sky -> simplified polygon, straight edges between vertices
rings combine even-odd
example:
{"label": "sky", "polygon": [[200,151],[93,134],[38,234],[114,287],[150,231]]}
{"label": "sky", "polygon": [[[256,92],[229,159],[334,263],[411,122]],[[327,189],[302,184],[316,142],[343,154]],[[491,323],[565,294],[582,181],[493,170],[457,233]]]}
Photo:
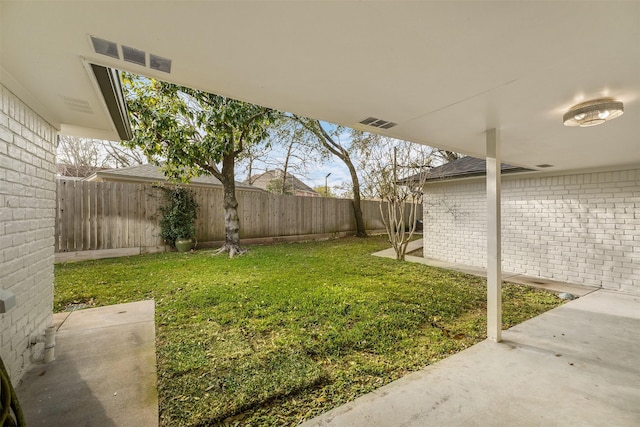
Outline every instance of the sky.
{"label": "sky", "polygon": [[[329,157],[331,158],[318,162],[311,162],[307,163],[307,171],[303,172],[299,170],[299,162],[292,160],[293,165],[290,165],[289,172],[294,175],[312,188],[325,185],[325,177],[328,173],[332,173],[327,179],[327,183],[329,187],[335,187],[340,185],[344,182],[351,182],[350,176],[347,168],[345,164],[334,156]],[[281,146],[275,146],[269,152],[269,159],[274,163],[266,164],[260,163],[254,166],[254,170],[253,174],[261,173],[268,169],[283,168],[282,164],[286,155],[286,151]],[[238,180],[242,180],[246,179],[246,172],[240,168],[237,170]],[[239,166],[245,166],[241,162]]]}
{"label": "sky", "polygon": [[338,186],[345,182],[351,182],[350,175],[346,166],[343,162],[338,159],[336,163],[333,159],[324,165],[314,166],[313,170],[309,175],[307,184],[313,188],[325,184],[325,177],[328,173],[332,173],[327,179],[327,185],[331,188]]}
{"label": "sky", "polygon": [[[290,161],[288,172],[293,175],[312,188],[325,187],[325,178],[331,194],[340,197],[351,197],[346,192],[350,190],[352,185],[351,178],[347,167],[342,160],[333,155],[329,155],[321,160],[318,154],[316,161],[307,160],[306,168],[300,167],[301,162],[294,157]],[[272,143],[266,153],[259,156],[261,160],[254,163],[252,174],[257,175],[269,170],[278,169],[283,169],[283,163],[286,156],[286,149],[282,144]],[[237,161],[236,166],[236,181],[242,182],[247,179],[246,161]],[[346,129],[343,133],[338,136],[339,141],[347,148],[350,143],[350,129]],[[364,184],[357,158],[352,158],[362,185]],[[101,159],[107,156],[106,150],[98,145],[99,151],[96,155]],[[326,128],[334,125],[324,124]],[[59,149],[64,145],[60,144]],[[63,159],[64,155],[58,158]]]}
{"label": "sky", "polygon": [[[352,184],[350,175],[348,169],[342,160],[333,155],[329,155],[328,157],[314,161],[307,161],[306,170],[300,167],[300,162],[293,158],[290,161],[288,172],[293,175],[312,188],[324,187],[325,183],[325,177],[330,174],[327,179],[327,184],[331,191],[331,194],[341,197],[348,197],[351,195],[345,194],[345,189],[350,189]],[[255,175],[278,168],[282,169],[284,160],[286,156],[286,148],[279,144],[272,144],[270,149],[266,152],[266,161],[257,161],[254,165],[252,174]],[[236,163],[236,181],[242,182],[247,179],[246,161],[240,161]],[[348,128],[344,133],[339,136],[339,140],[346,146],[348,146],[350,136]],[[356,159],[353,158],[354,164],[360,176],[359,166]],[[99,157],[103,157],[107,155],[105,150],[101,149]]]}
{"label": "sky", "polygon": [[[327,184],[331,188],[337,187],[344,183],[350,183],[351,179],[347,169],[343,162],[333,156],[323,161],[308,163],[306,172],[300,171],[296,164],[295,158],[292,162],[288,171],[294,175],[306,184],[312,188],[325,185],[325,176],[329,173],[331,173],[327,180]],[[260,163],[254,166],[253,175],[258,174],[270,169],[281,168],[286,152],[282,146],[275,145],[268,152],[269,163]],[[87,140],[87,143],[94,141],[97,150],[95,162],[101,163],[108,155],[104,147],[106,141],[91,140]],[[236,181],[242,182],[247,178],[246,165],[242,162],[238,162],[236,169]],[[59,146],[58,161],[64,163],[64,156],[60,150],[62,149],[62,144]],[[86,140],[82,138],[77,138],[80,140]],[[109,166],[114,167],[111,163]],[[332,193],[336,194],[336,190]]]}
{"label": "sky", "polygon": [[[325,177],[328,173],[332,173],[327,179],[327,185],[331,188],[338,186],[346,182],[351,184],[351,178],[346,165],[338,158],[332,155],[323,165],[313,165],[313,169],[309,175],[309,179],[315,184],[310,186],[313,187],[325,184]],[[348,132],[344,132],[339,138],[342,141],[348,140]],[[324,126],[326,123],[322,122]]]}
{"label": "sky", "polygon": [[[344,194],[345,189],[350,189],[352,185],[351,177],[347,167],[342,160],[333,155],[329,155],[329,157],[321,161],[307,163],[306,171],[301,171],[295,166],[295,160],[291,161],[294,165],[289,167],[288,172],[294,175],[312,188],[319,187],[324,187],[326,174],[331,174],[327,179],[327,184],[333,195],[350,197]],[[286,149],[281,145],[273,144],[271,150],[267,153],[267,157],[273,161],[269,164],[260,164],[254,165],[253,175],[269,170],[277,168],[282,169],[283,160],[286,156]],[[346,148],[350,146],[351,130],[347,128],[337,136],[337,140]],[[414,147],[411,156],[416,159],[421,157],[418,153],[422,149],[429,148],[418,144],[408,144]],[[353,156],[352,160],[359,176],[362,185],[364,181],[362,178],[362,172],[357,158]],[[241,181],[246,179],[246,173],[242,166],[236,170],[237,179]],[[336,125],[324,122],[320,122],[326,130],[335,130]],[[392,139],[401,151],[406,146],[406,142]]]}
{"label": "sky", "polygon": [[[331,155],[330,157],[321,161],[307,162],[306,171],[301,171],[300,163],[292,158],[288,171],[310,187],[313,188],[325,185],[325,178],[327,174],[332,173],[327,179],[327,186],[333,190],[333,194],[339,193],[338,187],[345,183],[351,184],[351,177],[345,164],[335,156]],[[283,169],[282,165],[286,156],[286,149],[280,145],[273,144],[268,153],[268,163],[258,162],[254,164],[253,175],[269,170],[277,168]],[[236,173],[238,181],[244,181],[247,177],[245,162],[239,162]],[[348,130],[345,133],[340,135],[340,140],[347,142],[349,137]],[[323,123],[325,127],[334,125]]]}
{"label": "sky", "polygon": [[[288,169],[288,172],[294,175],[299,179],[312,188],[323,186],[327,184],[334,194],[341,196],[342,191],[340,188],[351,187],[351,178],[347,166],[339,159],[335,156],[331,155],[321,161],[311,162],[307,162],[306,170],[302,171],[299,167],[295,168],[295,160],[293,160],[294,165]],[[255,162],[252,172],[253,175],[264,172],[278,167],[282,168],[283,160],[286,156],[286,151],[282,146],[274,144],[272,149],[268,152],[267,156],[271,161],[267,163]],[[237,162],[236,173],[236,180],[241,182],[247,179],[246,162]],[[338,137],[340,141],[348,145],[350,141],[350,129],[345,129],[344,133],[340,134]],[[324,128],[329,131],[336,129],[337,125],[325,122],[321,122]],[[139,76],[140,78],[145,79],[145,77]]]}

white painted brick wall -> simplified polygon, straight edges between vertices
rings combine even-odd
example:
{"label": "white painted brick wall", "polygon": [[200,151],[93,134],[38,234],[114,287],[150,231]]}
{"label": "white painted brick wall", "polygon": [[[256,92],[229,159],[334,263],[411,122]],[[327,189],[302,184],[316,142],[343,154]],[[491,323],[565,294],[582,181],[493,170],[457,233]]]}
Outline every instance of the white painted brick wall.
{"label": "white painted brick wall", "polygon": [[55,202],[55,153],[56,130],[4,87],[0,85],[0,287],[16,295],[16,307],[5,314],[0,314],[0,352],[13,382],[17,382],[33,360],[33,349],[28,346],[31,335],[42,332],[51,322],[53,299],[53,277]]}
{"label": "white painted brick wall", "polygon": [[[535,177],[502,176],[502,254],[504,271],[640,294],[640,180],[640,168],[614,171]],[[486,267],[486,208],[484,180],[465,180],[434,183],[426,186],[424,224],[425,256],[478,267]]]}

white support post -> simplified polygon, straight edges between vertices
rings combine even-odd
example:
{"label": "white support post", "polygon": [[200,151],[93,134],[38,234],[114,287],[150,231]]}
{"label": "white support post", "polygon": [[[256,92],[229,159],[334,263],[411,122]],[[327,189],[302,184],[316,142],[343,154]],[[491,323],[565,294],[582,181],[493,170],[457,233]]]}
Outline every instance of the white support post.
{"label": "white support post", "polygon": [[487,333],[490,340],[497,342],[501,342],[502,322],[502,304],[501,285],[502,279],[501,256],[501,168],[499,135],[496,129],[491,129],[486,132],[486,166],[487,212]]}

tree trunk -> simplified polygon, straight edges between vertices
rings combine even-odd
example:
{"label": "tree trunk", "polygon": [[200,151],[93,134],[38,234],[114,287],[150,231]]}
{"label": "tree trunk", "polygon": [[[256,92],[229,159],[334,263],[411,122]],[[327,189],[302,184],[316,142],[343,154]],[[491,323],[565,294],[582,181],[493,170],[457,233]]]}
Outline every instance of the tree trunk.
{"label": "tree trunk", "polygon": [[351,176],[353,188],[353,202],[352,202],[356,225],[356,237],[367,237],[361,206],[360,188],[359,179],[356,172],[355,168],[351,162],[350,158],[347,158],[347,160],[344,160],[348,167]]}
{"label": "tree trunk", "polygon": [[[287,179],[288,167],[292,149],[294,141],[292,140],[289,145],[288,148],[283,167],[283,172],[281,192],[282,195],[288,194],[286,184],[287,186]],[[295,196],[295,190],[294,188],[291,194]],[[293,178],[292,181],[293,183]]]}
{"label": "tree trunk", "polygon": [[224,195],[223,203],[225,224],[225,243],[216,253],[228,252],[230,259],[236,255],[241,255],[247,251],[240,246],[240,222],[238,214],[238,204],[235,192],[235,176],[234,172],[235,160],[235,153],[224,154],[220,179],[222,183]]}
{"label": "tree trunk", "polygon": [[302,119],[298,117],[296,120],[304,126],[317,137],[321,144],[330,152],[343,161],[348,168],[352,180],[353,196],[353,203],[352,203],[356,225],[356,237],[367,237],[361,207],[360,186],[358,177],[354,166],[346,149],[331,137],[322,126],[318,120],[312,119]]}
{"label": "tree trunk", "polygon": [[[426,175],[422,174],[415,175],[419,178],[417,183],[407,185],[404,191],[400,189],[398,184],[397,171],[398,167],[397,160],[397,150],[394,146],[393,157],[393,164],[391,186],[388,194],[382,196],[380,203],[380,211],[384,225],[388,235],[389,240],[396,254],[396,259],[400,261],[404,261],[406,257],[406,253],[408,245],[416,229],[417,219],[417,212],[418,206],[422,204],[422,189],[424,185]],[[404,220],[408,206],[409,209],[408,222]],[[386,216],[383,208],[386,201],[387,211]]]}
{"label": "tree trunk", "polygon": [[247,183],[250,185],[253,185],[252,174],[252,167],[254,159],[253,158],[249,158],[248,165],[247,169],[248,171]]}

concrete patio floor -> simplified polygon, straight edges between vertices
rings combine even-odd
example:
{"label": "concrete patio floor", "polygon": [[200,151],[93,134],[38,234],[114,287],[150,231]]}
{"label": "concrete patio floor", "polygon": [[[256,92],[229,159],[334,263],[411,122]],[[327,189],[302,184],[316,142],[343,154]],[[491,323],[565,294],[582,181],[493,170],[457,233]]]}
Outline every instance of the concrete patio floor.
{"label": "concrete patio floor", "polygon": [[[599,426],[640,426],[640,296],[582,287],[552,290],[571,292],[582,297],[505,331],[501,344],[485,341],[451,357],[401,379],[303,424],[307,427],[334,426]],[[58,328],[55,361],[45,365],[38,365],[26,374],[17,391],[29,425],[72,426],[158,426],[155,350],[154,301],[143,301],[53,315]],[[465,271],[482,275],[482,271]]]}
{"label": "concrete patio floor", "polygon": [[156,377],[154,303],[150,300],[54,314],[54,324],[58,329],[56,336],[55,360],[47,364],[36,365],[26,374],[16,391],[29,426],[87,426],[106,427],[113,426],[152,427],[158,425],[158,409]]}
{"label": "concrete patio floor", "polygon": [[503,332],[503,343],[485,341],[440,362],[407,376],[358,399],[303,424],[304,427],[337,426],[343,427],[372,426],[640,426],[640,297],[603,290],[598,290]]}

